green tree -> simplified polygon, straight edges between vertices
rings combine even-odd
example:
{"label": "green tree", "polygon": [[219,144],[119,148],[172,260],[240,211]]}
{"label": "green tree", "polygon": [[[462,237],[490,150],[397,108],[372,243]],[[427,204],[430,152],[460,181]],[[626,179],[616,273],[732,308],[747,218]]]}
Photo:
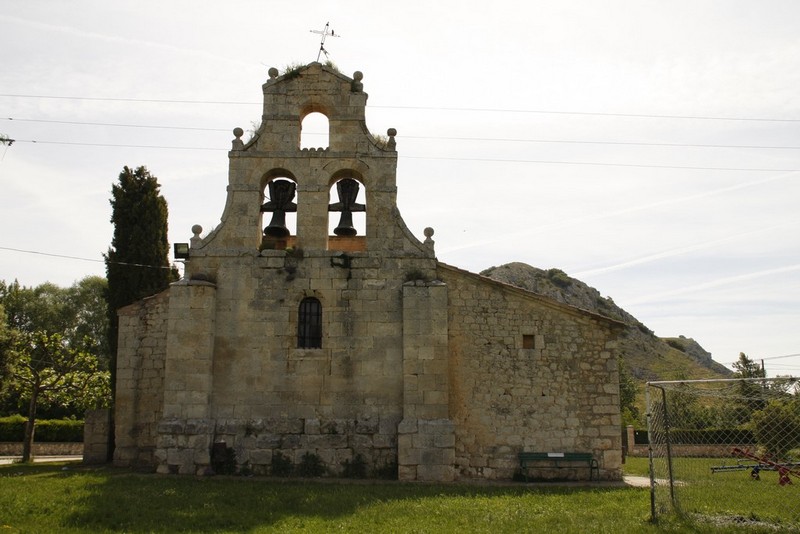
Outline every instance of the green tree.
{"label": "green tree", "polygon": [[[763,382],[756,380],[742,380],[738,386],[740,399],[735,403],[740,409],[740,422],[748,421],[753,412],[763,409],[767,403],[764,399],[766,387]],[[738,378],[749,379],[754,379],[765,378],[765,370],[756,362],[751,359],[744,353],[740,351],[739,358],[733,365],[735,371],[734,376]]]}
{"label": "green tree", "polygon": [[65,333],[72,346],[79,346],[90,353],[96,355],[100,368],[108,371],[110,364],[110,351],[108,343],[108,332],[109,326],[107,310],[107,295],[108,285],[105,278],[98,276],[90,276],[84,278],[66,290],[68,300],[70,308],[71,326]]}
{"label": "green tree", "polygon": [[10,371],[10,366],[12,359],[13,341],[14,331],[7,326],[6,312],[1,301],[0,303],[0,399],[6,394],[6,390],[8,386],[8,379]]}
{"label": "green tree", "polygon": [[15,339],[14,350],[9,376],[11,382],[10,386],[28,405],[23,447],[22,461],[28,463],[31,459],[37,413],[40,403],[63,405],[75,405],[81,409],[103,406],[109,398],[109,372],[98,369],[98,362],[96,357],[78,348],[70,346],[62,335],[37,330],[33,332],[25,332]]}
{"label": "green tree", "polygon": [[620,392],[620,403],[623,425],[637,425],[639,418],[639,410],[636,404],[638,387],[634,379],[621,357],[618,361]]}
{"label": "green tree", "polygon": [[[99,369],[108,370],[109,353],[107,345],[107,322],[105,294],[106,283],[104,278],[94,276],[85,278],[66,289],[47,282],[33,288],[22,286],[16,281],[9,284],[0,280],[0,305],[6,310],[2,317],[0,331],[0,389],[4,403],[0,410],[10,413],[25,412],[28,408],[14,391],[9,391],[7,371],[17,354],[13,349],[17,339],[26,334],[37,332],[60,335],[67,347],[87,353],[97,360]],[[57,417],[76,414],[74,406],[62,403],[44,408],[44,416]]]}
{"label": "green tree", "polygon": [[767,453],[778,459],[784,459],[789,450],[800,446],[800,412],[798,402],[792,399],[771,400],[763,409],[753,413],[751,420],[752,427],[757,443],[763,447]]}
{"label": "green tree", "polygon": [[118,327],[117,309],[164,290],[176,277],[168,262],[168,211],[167,202],[161,194],[157,179],[143,165],[133,170],[125,166],[119,176],[119,182],[113,185],[110,202],[112,209],[111,221],[114,226],[112,243],[106,257],[106,268],[108,284],[107,301],[107,314],[109,322],[108,348],[111,355],[112,389],[114,384]]}

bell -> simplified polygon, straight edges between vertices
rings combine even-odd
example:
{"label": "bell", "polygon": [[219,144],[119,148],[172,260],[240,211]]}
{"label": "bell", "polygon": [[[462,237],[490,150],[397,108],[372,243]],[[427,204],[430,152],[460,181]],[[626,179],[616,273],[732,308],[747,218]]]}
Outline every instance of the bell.
{"label": "bell", "polygon": [[266,236],[280,238],[289,236],[290,232],[285,223],[285,211],[274,211],[271,220],[267,227],[264,228],[264,233]]}
{"label": "bell", "polygon": [[352,212],[348,210],[349,211],[342,211],[341,213],[340,220],[337,226],[334,230],[334,234],[338,236],[353,236],[357,235],[357,230],[353,225],[352,216]]}
{"label": "bell", "polygon": [[329,211],[337,211],[341,212],[340,220],[338,226],[334,229],[334,233],[338,236],[353,236],[357,235],[357,230],[353,225],[352,216],[352,212],[356,211],[361,212],[365,211],[365,206],[356,202],[359,189],[359,184],[355,179],[345,178],[336,183],[339,202],[329,205]]}
{"label": "bell", "polygon": [[296,212],[297,208],[296,204],[292,201],[294,197],[296,189],[296,184],[288,180],[274,180],[268,184],[270,196],[270,200],[261,206],[261,212],[273,212],[272,218],[268,226],[264,230],[264,234],[269,237],[281,238],[289,236],[290,232],[285,223],[286,212]]}

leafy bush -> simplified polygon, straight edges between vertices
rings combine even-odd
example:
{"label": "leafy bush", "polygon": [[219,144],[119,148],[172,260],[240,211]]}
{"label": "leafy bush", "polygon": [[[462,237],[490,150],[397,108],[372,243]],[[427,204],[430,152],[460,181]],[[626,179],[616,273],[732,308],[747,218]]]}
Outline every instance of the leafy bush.
{"label": "leafy bush", "polygon": [[767,452],[781,458],[785,457],[790,449],[800,446],[800,419],[798,415],[796,406],[786,402],[774,400],[770,402],[763,410],[755,412],[752,417],[751,422],[756,439],[759,445],[763,446]]}
{"label": "leafy bush", "polygon": [[280,452],[274,452],[271,463],[271,472],[273,476],[282,477],[287,477],[291,475],[293,470],[293,465],[290,459]]}
{"label": "leafy bush", "polygon": [[555,285],[560,287],[565,288],[571,285],[571,280],[568,275],[561,270],[555,268],[551,268],[546,273],[549,280]]}
{"label": "leafy bush", "polygon": [[352,460],[346,460],[342,463],[343,469],[342,476],[346,478],[366,478],[367,474],[367,464],[363,456],[359,453]]}
{"label": "leafy bush", "polygon": [[224,443],[215,443],[211,451],[211,461],[212,467],[215,473],[223,475],[231,475],[236,473],[237,463],[237,458],[235,450],[231,447],[226,447]]}
{"label": "leafy bush", "polygon": [[378,467],[376,466],[373,471],[373,477],[378,479],[391,480],[397,480],[398,476],[398,465],[396,461],[388,461],[382,466]]}
{"label": "leafy bush", "polygon": [[727,445],[746,444],[753,444],[757,442],[752,431],[744,429],[729,429],[670,429],[670,441],[675,444]]}
{"label": "leafy bush", "polygon": [[297,474],[302,477],[321,477],[325,472],[325,468],[319,456],[312,453],[307,452],[302,456],[300,464],[297,467]]}
{"label": "leafy bush", "polygon": [[666,340],[667,345],[682,352],[686,352],[686,348],[680,341],[673,339],[670,339]]}
{"label": "leafy bush", "polygon": [[[34,442],[72,442],[79,443],[83,441],[83,432],[84,422],[80,420],[64,419],[60,420],[41,420],[36,422]],[[15,415],[0,418],[0,441],[9,442],[22,442],[24,438],[24,431],[26,418],[20,415]]]}

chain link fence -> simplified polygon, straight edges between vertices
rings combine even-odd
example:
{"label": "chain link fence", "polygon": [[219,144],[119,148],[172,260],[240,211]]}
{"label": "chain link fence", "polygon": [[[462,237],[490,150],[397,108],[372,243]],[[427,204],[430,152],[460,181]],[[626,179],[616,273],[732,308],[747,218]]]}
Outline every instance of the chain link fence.
{"label": "chain link fence", "polygon": [[653,521],[668,513],[688,515],[697,520],[738,524],[755,523],[800,531],[800,398],[797,378],[759,379],[696,380],[649,382],[646,388],[651,487],[651,513]]}

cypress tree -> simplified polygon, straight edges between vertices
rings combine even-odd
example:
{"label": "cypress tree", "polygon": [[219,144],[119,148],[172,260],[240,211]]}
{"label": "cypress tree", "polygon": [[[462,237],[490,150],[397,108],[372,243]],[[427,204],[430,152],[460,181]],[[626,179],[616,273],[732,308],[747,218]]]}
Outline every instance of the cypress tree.
{"label": "cypress tree", "polygon": [[157,178],[151,175],[144,165],[132,170],[125,166],[119,176],[119,182],[113,185],[110,203],[112,207],[111,221],[114,226],[112,244],[106,256],[106,269],[108,284],[109,344],[111,358],[112,392],[115,388],[118,323],[117,310],[145,297],[153,295],[167,288],[170,282],[177,278],[177,273],[169,268],[168,255],[169,250],[168,235],[168,211],[167,202],[161,194]]}

